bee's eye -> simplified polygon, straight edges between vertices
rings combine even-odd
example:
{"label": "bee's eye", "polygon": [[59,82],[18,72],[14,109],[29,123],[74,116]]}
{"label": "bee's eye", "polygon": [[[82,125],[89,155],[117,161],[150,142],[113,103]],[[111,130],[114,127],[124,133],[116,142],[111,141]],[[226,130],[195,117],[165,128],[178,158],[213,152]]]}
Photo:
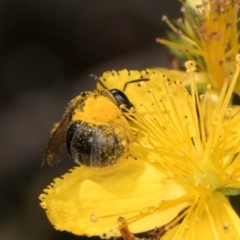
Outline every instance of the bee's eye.
{"label": "bee's eye", "polygon": [[66,144],[68,151],[76,163],[87,166],[96,167],[104,167],[115,164],[120,158],[128,152],[128,146],[129,140],[125,132],[121,130],[120,134],[116,134],[116,129],[111,126],[101,125],[97,125],[78,121],[73,123],[69,128],[66,137]]}
{"label": "bee's eye", "polygon": [[133,105],[125,94],[125,93],[117,89],[111,89],[113,90],[109,90],[111,94],[112,94],[116,101],[119,107],[122,105],[125,105],[126,108],[129,109],[133,107]]}

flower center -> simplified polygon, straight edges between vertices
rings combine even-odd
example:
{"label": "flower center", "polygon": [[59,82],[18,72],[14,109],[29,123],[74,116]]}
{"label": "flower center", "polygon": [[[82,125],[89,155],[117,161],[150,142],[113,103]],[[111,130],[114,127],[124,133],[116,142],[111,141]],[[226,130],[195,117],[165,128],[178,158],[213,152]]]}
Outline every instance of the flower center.
{"label": "flower center", "polygon": [[198,169],[195,169],[193,175],[193,179],[195,186],[203,187],[212,191],[216,190],[220,188],[221,184],[220,180],[219,175],[215,170],[215,166],[214,165],[211,161],[206,161],[200,165]]}

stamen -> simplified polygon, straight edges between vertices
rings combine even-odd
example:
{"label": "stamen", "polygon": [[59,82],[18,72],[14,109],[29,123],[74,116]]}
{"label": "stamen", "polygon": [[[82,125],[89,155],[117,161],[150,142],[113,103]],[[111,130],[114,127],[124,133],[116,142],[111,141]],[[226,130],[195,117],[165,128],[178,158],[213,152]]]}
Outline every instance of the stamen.
{"label": "stamen", "polygon": [[[162,17],[162,21],[165,21],[167,25],[171,28],[173,32],[178,33],[179,29],[176,28],[170,21],[166,15],[163,15]],[[183,34],[181,34],[181,38],[182,38],[191,44],[198,48],[198,45],[193,41],[185,35]]]}
{"label": "stamen", "polygon": [[[205,139],[205,132],[203,126],[204,126],[203,113],[200,106],[199,98],[196,86],[195,78],[193,73],[196,71],[196,64],[195,62],[190,60],[185,63],[186,71],[190,74],[191,84],[191,89],[192,105],[192,109],[193,117],[197,132],[196,137],[199,143],[202,143],[200,137],[201,136]],[[200,127],[199,124],[198,123],[197,112],[199,113],[200,123]],[[202,152],[203,147],[202,144],[200,146]],[[201,133],[201,135],[199,134]],[[200,128],[200,131],[199,129]]]}

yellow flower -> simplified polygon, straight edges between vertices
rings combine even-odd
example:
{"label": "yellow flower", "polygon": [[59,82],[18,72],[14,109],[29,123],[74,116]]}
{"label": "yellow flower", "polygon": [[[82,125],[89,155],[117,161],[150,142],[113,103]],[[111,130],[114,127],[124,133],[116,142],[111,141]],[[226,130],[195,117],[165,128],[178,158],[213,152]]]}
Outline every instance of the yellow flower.
{"label": "yellow flower", "polygon": [[[211,108],[211,104],[210,97],[204,102],[204,96],[198,95],[193,72],[195,68],[194,62],[190,61],[186,63],[187,70],[192,78],[190,95],[180,83],[168,80],[163,76],[161,81],[165,82],[165,86],[161,86],[164,98],[159,99],[154,89],[148,93],[153,96],[152,108],[155,109],[154,114],[138,114],[133,120],[137,126],[134,130],[143,139],[147,139],[147,144],[143,141],[139,141],[139,145],[135,145],[132,150],[135,154],[140,156],[142,152],[148,152],[147,160],[154,164],[155,167],[161,170],[163,174],[183,187],[185,191],[183,195],[178,198],[159,204],[159,210],[166,210],[170,207],[185,203],[187,205],[185,210],[179,213],[178,217],[167,226],[169,230],[162,239],[240,239],[240,219],[234,211],[224,194],[235,195],[240,193],[240,162],[239,150],[240,138],[239,134],[234,134],[234,129],[240,119],[239,114],[234,113],[228,107],[231,96],[240,72],[239,56],[237,56],[238,62],[232,81],[225,81],[219,99],[215,108]],[[208,123],[204,118],[204,111],[207,111],[208,117]],[[211,95],[210,85],[209,90],[205,96]],[[148,209],[154,209],[154,206],[149,205]],[[210,107],[205,108],[205,104],[209,105]],[[209,128],[204,128],[207,124]]]}
{"label": "yellow flower", "polygon": [[[238,21],[239,3],[237,0],[229,1],[230,0],[216,1],[211,0],[201,1],[194,10],[188,6],[195,6],[196,1],[187,1],[187,3],[183,3],[182,11],[184,16],[183,19],[179,19],[177,23],[177,27],[170,22],[165,15],[163,18],[176,35],[170,34],[169,36],[171,40],[158,39],[159,42],[173,49],[175,54],[177,54],[176,50],[180,50],[180,54],[184,55],[189,59],[194,59],[198,64],[205,75],[205,81],[209,81],[215,89],[221,89],[224,83],[225,79],[231,79],[231,75],[235,70],[234,59],[240,48],[239,41]],[[235,92],[240,94],[240,84],[238,80],[235,86]]]}
{"label": "yellow flower", "polygon": [[[235,195],[240,193],[240,157],[238,153],[240,149],[240,136],[234,132],[240,121],[240,115],[227,107],[240,72],[240,56],[237,56],[238,63],[232,81],[225,81],[215,108],[211,108],[210,96],[212,92],[209,85],[206,99],[198,94],[194,78],[195,64],[192,60],[186,63],[187,71],[191,80],[191,94],[184,88],[180,82],[170,79],[164,74],[150,70],[139,72],[130,71],[114,72],[105,72],[101,78],[108,88],[117,87],[122,90],[125,82],[136,79],[137,75],[144,80],[137,83],[129,84],[125,90],[136,108],[136,115],[126,113],[132,126],[131,130],[139,137],[130,148],[130,155],[135,158],[124,159],[119,164],[103,169],[95,169],[83,166],[74,168],[60,178],[55,179],[53,183],[40,195],[41,205],[46,210],[47,216],[56,229],[69,231],[75,234],[91,236],[96,235],[106,238],[120,235],[119,229],[123,226],[118,224],[117,220],[120,216],[125,218],[131,231],[135,233],[147,231],[166,224],[167,233],[162,239],[240,239],[240,220],[224,195]],[[204,111],[210,116],[206,122]]]}

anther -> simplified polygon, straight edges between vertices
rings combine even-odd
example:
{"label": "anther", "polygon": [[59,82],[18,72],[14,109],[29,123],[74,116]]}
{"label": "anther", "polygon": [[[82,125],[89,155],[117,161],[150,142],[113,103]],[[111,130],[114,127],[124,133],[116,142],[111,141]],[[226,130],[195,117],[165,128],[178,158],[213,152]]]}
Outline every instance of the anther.
{"label": "anther", "polygon": [[104,233],[100,235],[100,238],[105,239],[108,237],[107,233]]}
{"label": "anther", "polygon": [[152,89],[148,89],[148,93],[152,93]]}
{"label": "anther", "polygon": [[207,84],[207,89],[210,90],[212,86],[210,85],[212,84]]}
{"label": "anther", "polygon": [[237,54],[236,56],[236,60],[239,64],[240,62],[240,54]]}
{"label": "anther", "polygon": [[176,83],[177,85],[181,85],[181,81],[177,80]]}
{"label": "anther", "polygon": [[140,86],[141,87],[146,85],[145,81],[141,81],[139,82]]}
{"label": "anther", "polygon": [[177,32],[178,35],[182,35],[183,34],[182,30],[178,29]]}
{"label": "anther", "polygon": [[196,71],[196,63],[194,61],[190,60],[185,62],[186,71],[188,72],[192,72]]}
{"label": "anther", "polygon": [[185,7],[181,7],[180,11],[183,13],[186,11]]}
{"label": "anther", "polygon": [[165,73],[164,75],[163,73],[162,78],[165,79],[166,77]]}
{"label": "anther", "polygon": [[226,232],[228,232],[229,228],[229,226],[226,222],[223,227],[223,230]]}
{"label": "anther", "polygon": [[169,18],[165,15],[162,16],[162,21],[165,21]]}
{"label": "anther", "polygon": [[178,18],[177,21],[178,23],[182,23],[183,19],[182,21],[182,18]]}

